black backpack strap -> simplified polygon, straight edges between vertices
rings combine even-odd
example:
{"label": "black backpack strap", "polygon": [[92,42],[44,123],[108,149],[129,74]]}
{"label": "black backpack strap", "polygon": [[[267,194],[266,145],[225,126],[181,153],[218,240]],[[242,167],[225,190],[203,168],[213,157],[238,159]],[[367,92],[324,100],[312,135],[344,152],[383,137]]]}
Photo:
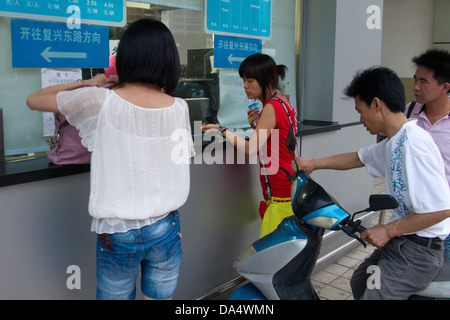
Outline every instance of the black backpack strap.
{"label": "black backpack strap", "polygon": [[416,101],[412,101],[409,106],[408,111],[406,116],[408,117],[406,118],[409,118],[413,110],[415,105],[416,105]]}

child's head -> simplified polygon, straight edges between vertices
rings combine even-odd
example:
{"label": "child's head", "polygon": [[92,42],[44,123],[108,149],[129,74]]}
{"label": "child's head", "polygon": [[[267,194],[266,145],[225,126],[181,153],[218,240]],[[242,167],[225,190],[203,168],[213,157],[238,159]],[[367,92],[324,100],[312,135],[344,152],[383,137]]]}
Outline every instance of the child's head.
{"label": "child's head", "polygon": [[173,37],[169,29],[160,21],[149,19],[141,19],[134,22],[129,26],[120,40],[117,54],[116,63],[117,72],[119,79],[119,84],[137,82],[155,84],[169,92],[177,86],[180,71],[180,62],[177,48]]}
{"label": "child's head", "polygon": [[239,68],[239,74],[241,78],[248,78],[255,79],[258,83],[262,90],[263,98],[264,102],[268,100],[268,94],[270,89],[279,89],[279,78],[284,79],[286,73],[287,67],[283,65],[276,65],[275,61],[269,56],[265,54],[261,54],[257,53],[259,54],[254,54],[246,58],[241,64]]}

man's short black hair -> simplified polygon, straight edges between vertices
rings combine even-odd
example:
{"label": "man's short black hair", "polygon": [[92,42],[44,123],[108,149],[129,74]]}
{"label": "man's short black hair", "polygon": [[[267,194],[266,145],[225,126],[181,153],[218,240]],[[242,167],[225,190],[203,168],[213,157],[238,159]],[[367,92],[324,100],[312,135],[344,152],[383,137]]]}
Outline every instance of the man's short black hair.
{"label": "man's short black hair", "polygon": [[134,22],[128,27],[120,40],[117,54],[116,63],[117,72],[119,79],[119,84],[138,82],[155,84],[169,92],[177,87],[180,71],[180,63],[178,51],[172,34],[168,28],[161,22],[156,20],[144,18]]}
{"label": "man's short black hair", "polygon": [[450,54],[448,51],[441,49],[430,49],[424,53],[412,59],[417,67],[423,66],[433,72],[433,76],[435,80],[437,80],[438,84],[441,85],[445,83],[450,83]]}
{"label": "man's short black hair", "polygon": [[369,106],[375,97],[383,101],[388,107],[390,111],[395,113],[400,112],[404,112],[405,106],[405,92],[403,84],[395,73],[391,69],[383,67],[373,67],[357,73],[349,86],[344,91],[345,95],[350,98],[354,98],[358,97]]}

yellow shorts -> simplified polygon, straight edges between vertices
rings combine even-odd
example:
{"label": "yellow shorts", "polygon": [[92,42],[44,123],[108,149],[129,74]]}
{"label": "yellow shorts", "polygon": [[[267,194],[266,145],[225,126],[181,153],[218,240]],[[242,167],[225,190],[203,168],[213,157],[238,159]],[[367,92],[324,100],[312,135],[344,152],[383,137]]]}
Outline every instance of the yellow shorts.
{"label": "yellow shorts", "polygon": [[291,203],[289,198],[279,198],[273,197],[271,201],[267,201],[267,208],[261,223],[261,227],[260,238],[270,233],[277,228],[281,221],[287,217],[292,216],[293,214]]}

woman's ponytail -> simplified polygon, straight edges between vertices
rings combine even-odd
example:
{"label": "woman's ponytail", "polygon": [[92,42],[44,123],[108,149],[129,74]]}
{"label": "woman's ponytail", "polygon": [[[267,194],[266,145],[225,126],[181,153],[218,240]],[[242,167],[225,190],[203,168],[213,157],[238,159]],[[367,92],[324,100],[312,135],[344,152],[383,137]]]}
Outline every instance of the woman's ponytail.
{"label": "woman's ponytail", "polygon": [[282,79],[280,80],[284,80],[286,75],[287,69],[288,68],[284,65],[277,65],[277,72],[278,76]]}

